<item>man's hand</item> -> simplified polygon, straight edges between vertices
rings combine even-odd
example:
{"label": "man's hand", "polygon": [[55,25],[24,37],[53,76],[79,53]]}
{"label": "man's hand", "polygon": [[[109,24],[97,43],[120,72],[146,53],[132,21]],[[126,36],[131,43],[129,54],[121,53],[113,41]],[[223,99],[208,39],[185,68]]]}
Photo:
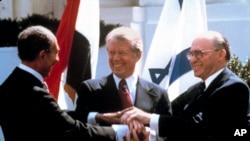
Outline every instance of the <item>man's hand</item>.
{"label": "man's hand", "polygon": [[[130,126],[136,126],[136,122],[128,121],[130,122],[121,122],[121,117],[122,119],[123,115],[125,116],[131,114],[129,113],[134,112],[131,110],[135,110],[135,107],[130,107],[121,111],[114,112],[108,113],[98,113],[95,118],[96,118],[96,122],[98,123],[102,123],[105,122],[103,123],[114,124],[128,124],[129,126],[129,123],[133,123],[135,124]],[[133,116],[132,114],[131,116]],[[140,120],[139,122],[141,122]]]}
{"label": "man's hand", "polygon": [[131,107],[126,109],[120,112],[122,113],[121,119],[121,123],[128,124],[129,126],[129,122],[130,123],[134,120],[136,120],[141,123],[145,125],[150,123],[150,119],[152,114],[150,113],[145,112],[135,107]]}
{"label": "man's hand", "polygon": [[149,137],[150,133],[151,132],[147,131],[145,127],[143,127],[139,129],[130,129],[130,133],[126,134],[125,139],[125,141],[149,141]]}
{"label": "man's hand", "polygon": [[120,118],[122,114],[121,112],[114,112],[110,113],[98,113],[96,116],[96,122],[100,123],[104,123],[103,122],[105,123],[112,124],[119,124],[121,123]]}

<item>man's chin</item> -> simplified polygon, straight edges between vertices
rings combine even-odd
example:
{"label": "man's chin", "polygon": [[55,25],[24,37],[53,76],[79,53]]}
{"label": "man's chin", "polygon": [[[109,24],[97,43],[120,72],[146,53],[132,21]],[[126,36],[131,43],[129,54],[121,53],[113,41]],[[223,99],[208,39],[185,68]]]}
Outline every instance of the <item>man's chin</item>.
{"label": "man's chin", "polygon": [[200,76],[198,72],[194,72],[194,76],[197,77],[199,77]]}
{"label": "man's chin", "polygon": [[124,73],[119,72],[115,71],[117,72],[113,72],[114,74],[120,78],[124,78]]}

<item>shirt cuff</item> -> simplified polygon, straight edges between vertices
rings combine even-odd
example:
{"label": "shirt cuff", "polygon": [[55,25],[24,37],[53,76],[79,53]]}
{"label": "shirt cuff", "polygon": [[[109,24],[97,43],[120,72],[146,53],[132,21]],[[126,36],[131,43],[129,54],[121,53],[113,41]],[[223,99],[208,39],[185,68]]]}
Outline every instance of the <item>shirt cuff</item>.
{"label": "shirt cuff", "polygon": [[116,136],[117,141],[124,141],[124,138],[129,131],[129,127],[127,125],[123,124],[118,124],[120,125],[116,124],[114,124],[113,123],[112,128],[115,130]]}
{"label": "shirt cuff", "polygon": [[97,125],[97,123],[95,119],[95,118],[98,113],[99,112],[90,112],[87,118],[87,122],[90,124],[95,125]]}
{"label": "shirt cuff", "polygon": [[160,115],[158,114],[153,114],[151,115],[150,124],[150,129],[156,132],[154,133],[156,134],[160,133],[158,131],[158,127],[159,119]]}

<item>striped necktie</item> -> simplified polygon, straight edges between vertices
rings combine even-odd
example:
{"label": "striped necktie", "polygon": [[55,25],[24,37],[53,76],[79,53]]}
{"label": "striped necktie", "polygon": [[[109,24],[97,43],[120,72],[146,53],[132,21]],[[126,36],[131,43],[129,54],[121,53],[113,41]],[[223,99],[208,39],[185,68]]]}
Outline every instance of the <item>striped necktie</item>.
{"label": "striped necktie", "polygon": [[119,83],[119,91],[118,89],[120,97],[122,103],[122,107],[125,108],[127,108],[133,106],[132,101],[132,100],[127,84],[125,79],[122,79]]}

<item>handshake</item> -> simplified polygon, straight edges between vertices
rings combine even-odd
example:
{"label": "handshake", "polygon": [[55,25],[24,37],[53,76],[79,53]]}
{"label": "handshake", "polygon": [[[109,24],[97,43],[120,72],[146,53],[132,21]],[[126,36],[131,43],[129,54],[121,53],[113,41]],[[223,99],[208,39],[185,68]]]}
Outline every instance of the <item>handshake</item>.
{"label": "handshake", "polygon": [[146,125],[149,125],[151,114],[149,113],[147,113],[135,107],[130,107],[121,111],[109,113],[98,113],[96,116],[96,121],[97,123],[116,124],[126,124],[129,128],[129,130],[130,132],[126,134],[125,139],[125,141],[149,141],[149,137],[150,133],[146,128]]}

